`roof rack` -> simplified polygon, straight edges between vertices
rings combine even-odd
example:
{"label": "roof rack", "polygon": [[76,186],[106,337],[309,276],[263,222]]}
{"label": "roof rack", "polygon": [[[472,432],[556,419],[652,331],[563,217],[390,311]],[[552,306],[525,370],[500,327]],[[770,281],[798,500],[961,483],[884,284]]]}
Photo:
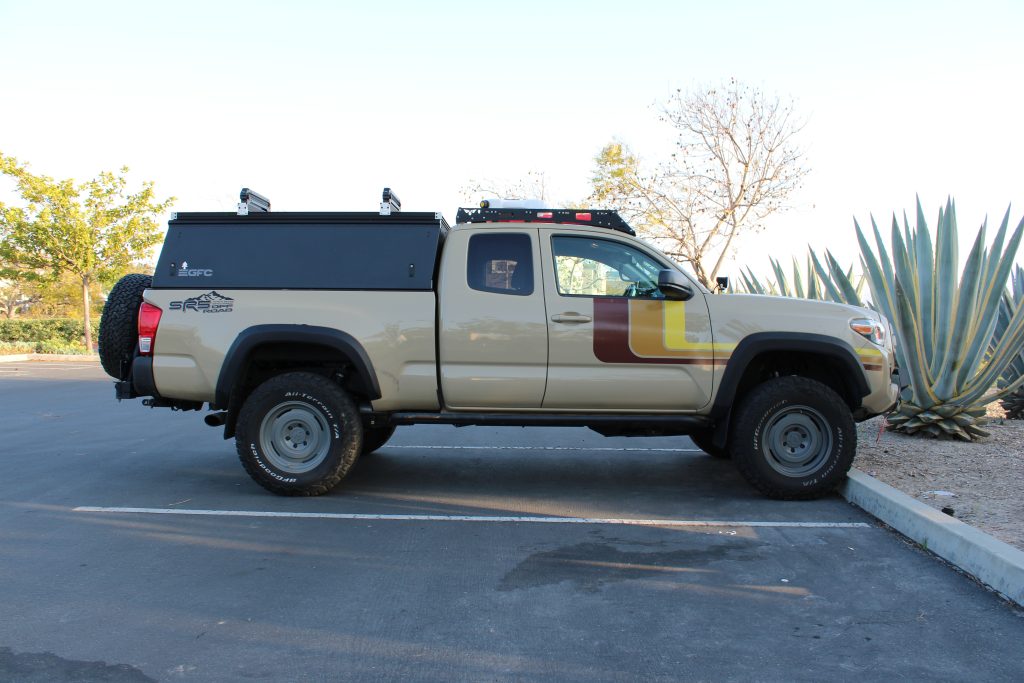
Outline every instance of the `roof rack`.
{"label": "roof rack", "polygon": [[458,208],[455,223],[519,222],[530,223],[551,223],[590,226],[615,230],[633,236],[637,233],[613,210],[536,209],[512,208]]}

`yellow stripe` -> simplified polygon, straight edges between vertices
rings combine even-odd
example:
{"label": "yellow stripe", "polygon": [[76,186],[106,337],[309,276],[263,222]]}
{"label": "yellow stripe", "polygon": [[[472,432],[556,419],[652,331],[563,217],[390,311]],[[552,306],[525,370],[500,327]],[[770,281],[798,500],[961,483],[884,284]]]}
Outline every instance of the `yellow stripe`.
{"label": "yellow stripe", "polygon": [[[685,301],[664,301],[659,303],[663,304],[664,316],[664,346],[671,351],[694,350],[730,352],[736,348],[736,343],[716,343],[701,341],[690,341],[687,337],[687,326]],[[706,331],[698,330],[696,334],[700,337],[711,338],[710,321],[708,321],[708,327]]]}
{"label": "yellow stripe", "polygon": [[664,313],[661,301],[642,300],[629,302],[629,345],[635,355],[647,358],[708,358],[712,355],[709,350],[695,349],[668,350],[663,343]]}
{"label": "yellow stripe", "polygon": [[[691,342],[687,340],[685,302],[677,301],[634,300],[629,302],[629,345],[635,355],[648,358],[708,358],[713,355],[719,358],[727,356],[736,348],[737,344],[729,343]],[[709,324],[702,337],[710,337]]]}

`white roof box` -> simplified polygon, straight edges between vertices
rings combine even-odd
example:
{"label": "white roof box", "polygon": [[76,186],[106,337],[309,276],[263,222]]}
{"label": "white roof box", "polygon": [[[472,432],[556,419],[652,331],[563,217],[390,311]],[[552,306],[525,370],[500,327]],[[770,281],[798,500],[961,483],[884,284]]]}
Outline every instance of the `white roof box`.
{"label": "white roof box", "polygon": [[482,200],[480,204],[480,208],[503,209],[540,209],[549,208],[545,202],[539,199],[513,199],[491,198]]}

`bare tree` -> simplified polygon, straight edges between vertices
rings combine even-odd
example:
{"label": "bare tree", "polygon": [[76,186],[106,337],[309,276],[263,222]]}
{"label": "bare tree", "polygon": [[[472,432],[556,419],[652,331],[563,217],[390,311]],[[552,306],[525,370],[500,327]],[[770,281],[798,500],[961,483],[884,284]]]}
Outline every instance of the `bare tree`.
{"label": "bare tree", "polygon": [[510,181],[506,179],[473,179],[459,188],[462,199],[474,205],[484,198],[490,197],[508,199],[539,199],[545,201],[550,200],[547,177],[545,171],[532,170],[527,172],[526,176],[514,181]]}
{"label": "bare tree", "polygon": [[690,264],[699,280],[710,288],[738,234],[762,229],[765,217],[786,208],[788,198],[799,187],[808,170],[803,164],[804,152],[794,141],[804,124],[794,117],[793,105],[732,79],[720,87],[690,92],[678,91],[660,106],[660,119],[678,131],[672,155],[648,171],[623,142],[613,141],[598,154],[591,201],[621,210],[642,234],[656,241],[669,255]]}

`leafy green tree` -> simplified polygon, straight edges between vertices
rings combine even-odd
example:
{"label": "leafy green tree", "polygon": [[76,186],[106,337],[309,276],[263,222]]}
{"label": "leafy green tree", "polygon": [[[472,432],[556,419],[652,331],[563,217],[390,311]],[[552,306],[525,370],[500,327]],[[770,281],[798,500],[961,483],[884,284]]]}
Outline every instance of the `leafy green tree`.
{"label": "leafy green tree", "polygon": [[156,200],[152,182],[144,182],[139,191],[129,192],[126,176],[128,168],[123,166],[118,173],[102,172],[93,179],[78,184],[72,179],[59,180],[31,173],[26,165],[0,151],[0,171],[14,180],[25,205],[17,208],[0,203],[0,260],[24,270],[49,273],[55,280],[66,274],[72,274],[80,286],[84,314],[86,347],[92,349],[92,336],[90,330],[90,292],[95,283],[108,283],[122,275],[134,261],[141,260],[162,237],[158,217],[170,207],[174,199]]}
{"label": "leafy green tree", "polygon": [[21,283],[0,279],[0,317],[11,319],[15,317],[33,303],[35,299],[27,292]]}

